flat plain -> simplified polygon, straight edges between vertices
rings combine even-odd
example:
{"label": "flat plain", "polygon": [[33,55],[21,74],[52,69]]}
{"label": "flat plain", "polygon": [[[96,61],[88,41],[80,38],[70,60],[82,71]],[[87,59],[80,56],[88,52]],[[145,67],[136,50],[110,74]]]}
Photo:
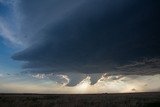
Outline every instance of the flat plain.
{"label": "flat plain", "polygon": [[106,94],[108,93],[100,94],[14,94],[12,93],[13,94],[6,93],[8,94],[2,93],[0,95],[0,107],[160,107],[160,93],[158,92],[155,92],[151,93],[128,93]]}

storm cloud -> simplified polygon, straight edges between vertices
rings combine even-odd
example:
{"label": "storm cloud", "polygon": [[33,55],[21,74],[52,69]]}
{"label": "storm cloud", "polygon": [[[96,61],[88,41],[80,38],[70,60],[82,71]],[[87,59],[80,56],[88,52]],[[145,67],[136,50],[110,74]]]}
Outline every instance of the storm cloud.
{"label": "storm cloud", "polygon": [[[23,17],[21,25],[21,30],[20,34],[22,35],[20,40],[29,45],[25,49],[16,53],[11,57],[15,60],[25,61],[26,63],[23,67],[26,69],[45,69],[44,72],[48,70],[52,72],[71,72],[90,73],[88,74],[97,73],[111,72],[113,71],[119,73],[123,71],[130,73],[138,72],[139,66],[133,69],[129,68],[123,65],[129,65],[130,62],[145,58],[151,59],[159,57],[160,53],[160,32],[159,28],[160,22],[159,8],[160,1],[150,0],[120,0],[122,1],[116,0],[80,0],[48,0],[39,2],[39,0],[23,0],[17,4],[21,10]],[[154,66],[155,72],[153,73],[159,73],[159,66]],[[149,68],[154,68],[149,64],[155,64],[154,62],[152,63],[147,63],[147,65],[143,64],[143,66],[149,66]],[[144,74],[150,72],[154,69],[149,70],[143,69]],[[141,72],[144,67],[141,67]]]}

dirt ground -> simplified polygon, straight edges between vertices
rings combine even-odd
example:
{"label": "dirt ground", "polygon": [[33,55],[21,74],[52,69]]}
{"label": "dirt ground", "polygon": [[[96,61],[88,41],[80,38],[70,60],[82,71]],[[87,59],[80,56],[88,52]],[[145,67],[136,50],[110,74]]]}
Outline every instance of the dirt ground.
{"label": "dirt ground", "polygon": [[0,107],[160,107],[160,93],[156,92],[157,93],[139,93],[113,94],[0,94]]}

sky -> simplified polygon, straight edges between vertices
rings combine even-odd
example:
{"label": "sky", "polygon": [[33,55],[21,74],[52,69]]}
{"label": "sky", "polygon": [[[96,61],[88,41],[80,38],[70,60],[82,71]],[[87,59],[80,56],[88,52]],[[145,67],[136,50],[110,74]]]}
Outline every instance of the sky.
{"label": "sky", "polygon": [[112,93],[135,92],[151,92],[160,91],[160,84],[156,81],[160,81],[160,19],[159,10],[160,12],[160,1],[152,0],[95,0],[47,0],[43,1],[35,0],[0,0],[0,92],[3,93],[81,93]]}

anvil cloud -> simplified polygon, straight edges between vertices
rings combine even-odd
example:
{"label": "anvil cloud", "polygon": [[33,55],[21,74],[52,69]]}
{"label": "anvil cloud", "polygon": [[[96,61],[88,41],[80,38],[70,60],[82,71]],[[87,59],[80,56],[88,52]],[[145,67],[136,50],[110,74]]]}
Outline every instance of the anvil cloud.
{"label": "anvil cloud", "polygon": [[84,1],[68,0],[70,1],[62,0],[49,0],[41,2],[37,0],[22,0],[19,4],[23,17],[22,30],[25,37],[22,41],[27,41],[29,45],[27,48],[18,53],[14,54],[12,58],[16,60],[26,61],[29,62],[24,65],[24,68],[41,68],[55,72],[71,72],[94,73],[105,72],[109,70],[115,70],[116,66],[122,64],[130,64],[127,62],[136,61],[139,59],[159,57],[160,53],[160,38],[159,36],[160,32],[158,28],[160,23],[159,18],[159,9],[158,2],[147,0],[142,0],[128,1],[124,0],[120,1],[118,0],[114,1],[108,0],[92,0]]}

